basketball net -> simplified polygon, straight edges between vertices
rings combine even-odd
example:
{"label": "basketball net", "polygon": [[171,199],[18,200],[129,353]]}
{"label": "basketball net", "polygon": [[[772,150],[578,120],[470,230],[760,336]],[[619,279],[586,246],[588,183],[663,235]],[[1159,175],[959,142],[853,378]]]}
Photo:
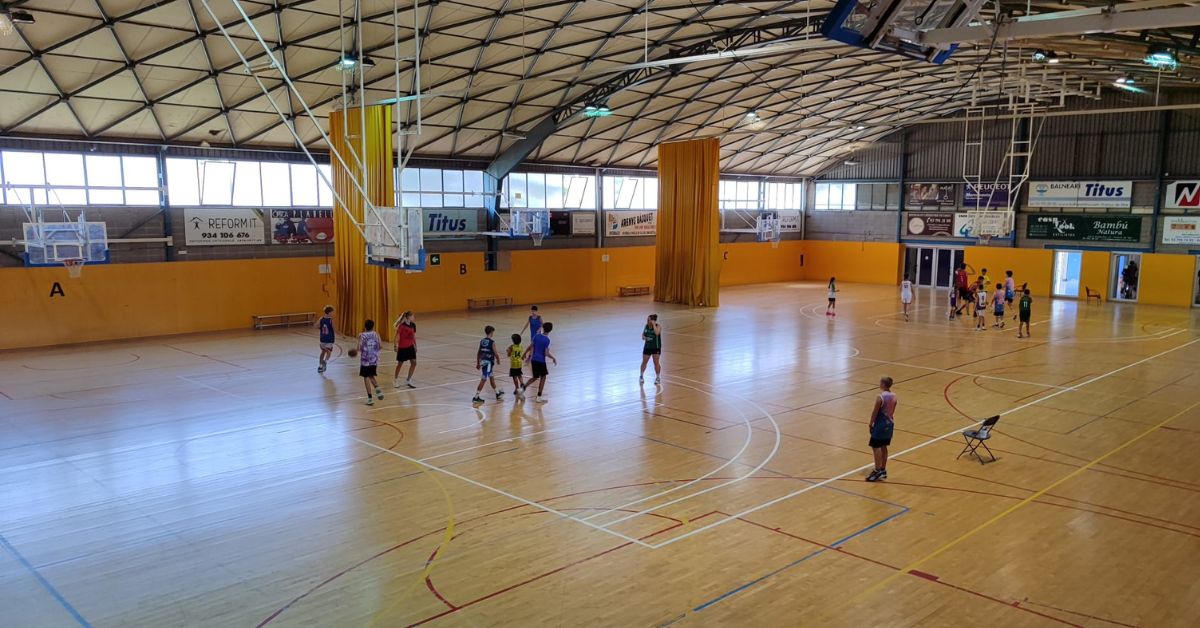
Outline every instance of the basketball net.
{"label": "basketball net", "polygon": [[544,234],[542,231],[534,229],[530,232],[530,236],[534,247],[539,247],[542,245]]}
{"label": "basketball net", "polygon": [[85,260],[81,258],[70,258],[62,260],[63,265],[67,268],[69,278],[73,279],[81,277],[83,268],[85,264]]}

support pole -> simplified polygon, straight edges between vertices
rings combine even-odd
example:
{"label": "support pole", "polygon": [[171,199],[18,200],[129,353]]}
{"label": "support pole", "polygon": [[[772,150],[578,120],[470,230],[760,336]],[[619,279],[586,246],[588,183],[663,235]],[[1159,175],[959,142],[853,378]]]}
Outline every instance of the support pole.
{"label": "support pole", "polygon": [[1157,138],[1157,153],[1155,163],[1155,193],[1151,225],[1149,249],[1152,254],[1157,250],[1159,229],[1158,225],[1161,218],[1165,188],[1165,168],[1172,117],[1172,113],[1169,109],[1160,113]]}

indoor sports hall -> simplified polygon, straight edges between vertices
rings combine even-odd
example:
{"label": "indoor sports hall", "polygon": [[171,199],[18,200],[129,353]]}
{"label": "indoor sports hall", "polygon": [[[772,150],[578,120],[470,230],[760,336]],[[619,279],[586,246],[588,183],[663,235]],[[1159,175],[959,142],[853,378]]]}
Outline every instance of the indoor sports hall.
{"label": "indoor sports hall", "polygon": [[0,627],[365,626],[962,626],[1191,627],[1200,621],[1200,98],[1200,4],[1165,1],[392,0],[0,0]]}

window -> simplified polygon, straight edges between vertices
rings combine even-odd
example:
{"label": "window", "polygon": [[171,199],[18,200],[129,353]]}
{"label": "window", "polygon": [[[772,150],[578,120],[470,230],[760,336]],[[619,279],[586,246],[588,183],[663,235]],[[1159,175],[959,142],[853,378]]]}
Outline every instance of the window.
{"label": "window", "polygon": [[511,173],[501,183],[500,207],[525,207],[537,209],[569,210],[578,209],[595,209],[595,177],[591,175],[561,174],[553,173]]}
{"label": "window", "polygon": [[610,209],[629,209],[658,210],[658,182],[656,177],[610,176],[604,176],[603,183],[604,207]]}
{"label": "window", "polygon": [[718,196],[718,205],[720,210],[745,210],[756,211],[761,209],[760,187],[761,181],[733,180],[721,179],[719,183]]}
{"label": "window", "polygon": [[765,210],[799,210],[804,208],[804,192],[803,183],[797,182],[793,183],[787,182],[767,182],[766,187]]}
{"label": "window", "polygon": [[[328,165],[314,166],[310,163],[269,162],[217,159],[168,158],[165,163],[170,203],[175,206],[296,207],[332,207],[333,193],[319,174],[331,179],[331,171]],[[127,199],[133,196],[127,191]]]}
{"label": "window", "polygon": [[819,210],[855,210],[857,195],[857,183],[817,183],[816,188],[816,197],[814,209]]}
{"label": "window", "polygon": [[483,185],[483,171],[429,168],[404,168],[399,174],[397,181],[397,198],[400,206],[409,207],[440,208],[478,208],[484,206]]}
{"label": "window", "polygon": [[27,151],[2,151],[0,158],[0,204],[21,205],[142,205],[157,206],[160,202],[157,161],[155,157]]}

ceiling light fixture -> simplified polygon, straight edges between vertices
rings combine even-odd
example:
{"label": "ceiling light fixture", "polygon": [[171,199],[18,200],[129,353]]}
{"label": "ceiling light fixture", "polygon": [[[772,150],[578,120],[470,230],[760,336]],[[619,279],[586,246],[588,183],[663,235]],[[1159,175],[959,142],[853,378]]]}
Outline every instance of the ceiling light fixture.
{"label": "ceiling light fixture", "polygon": [[1175,51],[1165,46],[1159,45],[1152,45],[1148,49],[1146,54],[1143,60],[1146,64],[1159,69],[1169,69],[1174,68],[1177,64],[1177,60]]}
{"label": "ceiling light fixture", "polygon": [[1032,55],[1032,60],[1037,63],[1057,64],[1060,60],[1057,54],[1053,51],[1038,49]]}
{"label": "ceiling light fixture", "polygon": [[6,13],[9,21],[15,24],[34,24],[36,21],[32,14],[23,10],[11,10]]}
{"label": "ceiling light fixture", "polygon": [[[356,53],[347,53],[338,60],[335,64],[335,68],[345,71],[351,71],[356,69],[359,65],[359,59]],[[376,63],[371,57],[363,55],[361,66],[367,68],[375,67]]]}
{"label": "ceiling light fixture", "polygon": [[605,103],[590,103],[583,109],[583,116],[590,118],[604,117],[611,116],[613,112]]}
{"label": "ceiling light fixture", "polygon": [[1137,92],[1145,91],[1136,86],[1136,81],[1134,77],[1129,75],[1119,77],[1112,82],[1114,86],[1126,91]]}

